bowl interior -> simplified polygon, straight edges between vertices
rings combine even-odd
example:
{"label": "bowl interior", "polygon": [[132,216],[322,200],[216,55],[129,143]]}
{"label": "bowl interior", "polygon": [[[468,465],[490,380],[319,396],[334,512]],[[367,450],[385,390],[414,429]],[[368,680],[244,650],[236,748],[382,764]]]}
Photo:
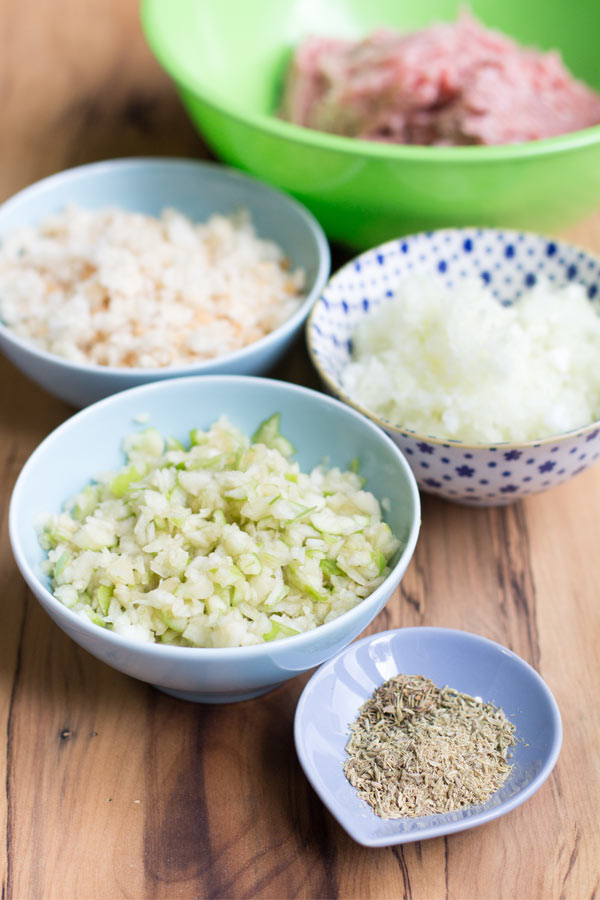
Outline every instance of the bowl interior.
{"label": "bowl interior", "polygon": [[[291,49],[303,38],[312,33],[355,38],[383,25],[405,30],[423,27],[437,20],[453,20],[464,5],[460,0],[424,0],[419,4],[399,3],[395,0],[338,0],[334,3],[320,4],[314,0],[220,0],[173,0],[168,4],[155,0],[145,0],[143,7],[144,24],[151,43],[167,69],[188,88],[243,115],[272,113],[277,103],[282,74]],[[558,48],[574,74],[600,88],[600,69],[598,65],[596,33],[600,25],[600,6],[581,0],[565,4],[563,0],[532,0],[525,4],[516,0],[471,0],[469,7],[486,25],[499,29],[525,43],[545,49]]]}
{"label": "bowl interior", "polygon": [[308,344],[317,368],[329,387],[346,399],[350,399],[340,388],[342,371],[349,361],[352,350],[352,337],[361,320],[374,313],[393,297],[393,290],[404,278],[425,277],[447,288],[455,287],[466,279],[477,279],[487,286],[492,296],[503,304],[512,304],[539,282],[545,281],[558,288],[573,283],[584,285],[591,303],[600,303],[600,259],[574,246],[538,235],[507,230],[465,228],[443,230],[409,236],[366,252],[346,265],[333,276],[313,309],[307,327]]}
{"label": "bowl interior", "polygon": [[234,170],[210,163],[182,160],[131,159],[113,161],[75,168],[43,180],[16,195],[0,207],[0,236],[16,228],[37,224],[43,218],[72,204],[92,210],[111,206],[156,217],[166,208],[175,208],[195,221],[204,221],[213,213],[230,214],[243,208],[248,209],[259,236],[276,241],[282,248],[294,267],[302,267],[306,275],[306,292],[310,291],[315,282],[327,274],[328,256],[325,238],[312,216],[299,204],[284,194]]}
{"label": "bowl interior", "polygon": [[[340,823],[355,840],[368,846],[384,846],[432,837],[476,826],[510,811],[537,790],[550,773],[559,753],[562,737],[560,714],[550,691],[536,672],[515,654],[495,643],[469,633],[447,629],[422,627],[390,631],[368,637],[351,645],[319,669],[307,684],[297,707],[295,726],[296,747],[304,770],[316,791]],[[398,673],[420,674],[430,678],[439,686],[446,685],[501,707],[516,727],[517,745],[511,749],[513,770],[504,786],[484,804],[456,812],[411,819],[381,819],[361,800],[345,777],[342,767],[350,725],[356,718],[360,707],[384,681]]]}
{"label": "bowl interior", "polygon": [[[390,505],[385,517],[394,533],[405,543],[415,544],[419,521],[418,491],[408,465],[389,439],[359,415],[323,395],[274,380],[223,376],[205,376],[177,379],[151,384],[118,394],[80,412],[54,431],[34,452],[26,464],[16,485],[11,505],[11,539],[21,570],[29,568],[31,574],[48,588],[48,582],[38,569],[44,554],[39,546],[34,524],[44,512],[56,512],[95,475],[121,465],[124,461],[120,445],[124,436],[137,430],[153,427],[184,442],[188,442],[190,429],[207,427],[223,414],[248,435],[252,435],[262,421],[278,411],[281,415],[281,430],[297,448],[296,458],[305,471],[325,461],[330,465],[347,466],[356,457],[370,490],[380,499],[389,498]],[[147,414],[149,418],[142,424],[134,422],[135,417]]]}

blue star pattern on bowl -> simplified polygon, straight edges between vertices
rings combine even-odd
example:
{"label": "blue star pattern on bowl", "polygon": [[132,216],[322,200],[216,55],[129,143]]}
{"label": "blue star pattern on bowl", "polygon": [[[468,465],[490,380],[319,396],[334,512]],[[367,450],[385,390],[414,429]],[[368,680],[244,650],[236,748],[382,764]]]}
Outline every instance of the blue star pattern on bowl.
{"label": "blue star pattern on bowl", "polygon": [[582,471],[600,457],[600,429],[597,422],[570,433],[523,444],[472,445],[414,432],[370,413],[341,389],[341,375],[351,356],[353,334],[361,319],[374,313],[394,296],[394,289],[403,278],[421,274],[451,289],[466,279],[480,279],[498,302],[510,306],[542,280],[559,287],[572,283],[583,284],[591,304],[599,304],[600,259],[575,246],[534,234],[483,228],[462,228],[423,233],[395,240],[366,252],[334,274],[314,307],[307,325],[307,340],[313,362],[329,390],[380,424],[403,450],[422,489],[456,502],[480,506],[506,504],[563,482]]}

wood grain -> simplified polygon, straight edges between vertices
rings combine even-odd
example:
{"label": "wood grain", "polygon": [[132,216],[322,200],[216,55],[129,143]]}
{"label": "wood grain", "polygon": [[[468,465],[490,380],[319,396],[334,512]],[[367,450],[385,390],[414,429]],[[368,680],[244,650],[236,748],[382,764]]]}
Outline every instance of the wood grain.
{"label": "wood grain", "polygon": [[[3,582],[0,640],[0,726],[5,737],[0,755],[0,864],[2,900],[10,898],[302,898],[590,898],[598,895],[600,860],[598,730],[600,603],[600,467],[566,485],[501,510],[466,510],[424,496],[422,537],[401,588],[368,631],[407,625],[435,624],[469,629],[510,646],[538,669],[554,692],[564,717],[564,746],[555,772],[539,793],[507,817],[470,832],[395,849],[369,850],[352,843],[320,803],[300,770],[293,748],[292,725],[295,706],[307,676],[299,677],[260,700],[217,708],[193,706],[167,697],[100,664],[65,637],[36,604],[15,568],[7,536],[7,507],[13,482],[31,450],[72,411],[26,380],[5,360],[0,358],[0,559]],[[0,200],[29,182],[64,167],[100,158],[136,154],[206,155],[171,86],[144,46],[135,0],[0,0]],[[318,387],[301,342],[274,375]],[[570,230],[573,240],[600,251],[600,214]]]}

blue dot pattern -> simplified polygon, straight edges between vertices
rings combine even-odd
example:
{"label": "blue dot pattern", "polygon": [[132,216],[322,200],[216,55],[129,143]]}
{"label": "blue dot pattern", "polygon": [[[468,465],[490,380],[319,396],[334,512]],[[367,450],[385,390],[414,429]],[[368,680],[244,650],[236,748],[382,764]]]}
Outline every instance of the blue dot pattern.
{"label": "blue dot pattern", "polygon": [[[447,287],[459,284],[462,279],[480,278],[498,302],[511,305],[541,280],[547,280],[559,287],[571,283],[583,284],[590,302],[597,304],[600,296],[600,262],[574,247],[536,235],[506,230],[464,228],[414,235],[394,241],[367,252],[345,266],[330,281],[316,305],[308,327],[308,341],[320,368],[334,384],[339,385],[342,371],[352,353],[352,336],[360,319],[375,312],[394,296],[394,287],[406,276],[425,275]],[[407,429],[389,432],[406,455],[422,489],[457,502],[481,506],[510,503],[520,498],[563,482],[586,468],[600,457],[600,428],[591,426],[575,434],[565,435],[562,440],[530,445],[524,450],[513,445],[467,448],[455,441],[442,443],[433,436],[416,435]]]}

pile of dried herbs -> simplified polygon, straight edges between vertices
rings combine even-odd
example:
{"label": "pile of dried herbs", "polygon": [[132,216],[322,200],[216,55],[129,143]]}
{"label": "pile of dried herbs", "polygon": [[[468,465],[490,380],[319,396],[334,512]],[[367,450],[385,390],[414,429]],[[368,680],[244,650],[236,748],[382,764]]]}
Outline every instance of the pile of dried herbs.
{"label": "pile of dried herbs", "polygon": [[499,708],[447,687],[441,689],[422,675],[397,675],[381,685],[361,708],[358,718],[352,725],[344,771],[361,798],[370,804],[376,814],[385,818],[415,817],[452,811],[484,802],[504,783],[512,767],[506,760],[508,749],[515,743],[514,726]]}

